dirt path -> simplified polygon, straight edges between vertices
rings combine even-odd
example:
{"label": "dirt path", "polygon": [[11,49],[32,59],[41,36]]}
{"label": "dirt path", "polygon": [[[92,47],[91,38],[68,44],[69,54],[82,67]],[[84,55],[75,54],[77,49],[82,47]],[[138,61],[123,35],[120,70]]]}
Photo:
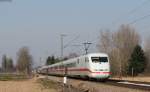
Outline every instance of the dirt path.
{"label": "dirt path", "polygon": [[0,92],[57,92],[53,89],[46,89],[42,88],[42,86],[38,83],[35,81],[38,79],[34,78],[33,79],[22,81],[0,81]]}

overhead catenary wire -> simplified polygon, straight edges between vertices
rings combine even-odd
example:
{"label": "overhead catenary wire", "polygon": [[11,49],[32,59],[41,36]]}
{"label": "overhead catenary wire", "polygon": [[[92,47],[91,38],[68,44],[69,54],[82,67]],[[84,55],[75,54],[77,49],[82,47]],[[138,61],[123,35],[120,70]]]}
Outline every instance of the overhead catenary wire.
{"label": "overhead catenary wire", "polygon": [[150,17],[150,14],[146,15],[136,19],[129,23],[129,24],[133,24],[137,22],[145,19]]}
{"label": "overhead catenary wire", "polygon": [[125,17],[127,17],[132,14],[136,12],[145,5],[149,3],[147,2],[150,2],[150,0],[147,0],[145,1],[138,6],[134,8],[125,14],[121,16],[112,22],[112,25],[114,25],[121,20],[125,19]]}
{"label": "overhead catenary wire", "polygon": [[149,1],[150,3],[150,0],[147,0],[145,1],[141,4],[133,9],[126,14],[131,14],[135,12],[141,8],[146,4],[148,4]]}
{"label": "overhead catenary wire", "polygon": [[84,44],[85,54],[88,54],[88,50],[89,48],[92,43],[90,42],[85,42],[84,41],[83,46]]}
{"label": "overhead catenary wire", "polygon": [[80,36],[79,35],[77,36],[73,39],[68,42],[63,48],[65,48],[71,45],[71,43],[72,43],[77,40]]}

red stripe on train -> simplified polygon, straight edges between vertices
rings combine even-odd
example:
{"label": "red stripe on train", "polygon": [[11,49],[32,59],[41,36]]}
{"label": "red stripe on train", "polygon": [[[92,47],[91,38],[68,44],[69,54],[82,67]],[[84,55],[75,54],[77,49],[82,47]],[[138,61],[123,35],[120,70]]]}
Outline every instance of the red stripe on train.
{"label": "red stripe on train", "polygon": [[111,74],[111,72],[92,72],[90,73],[101,74]]}
{"label": "red stripe on train", "polygon": [[[67,69],[67,71],[87,71],[92,73],[101,74],[111,74],[111,72],[93,72],[87,68],[69,68],[71,69]],[[64,69],[57,69],[55,70],[51,70],[54,71],[64,71]]]}

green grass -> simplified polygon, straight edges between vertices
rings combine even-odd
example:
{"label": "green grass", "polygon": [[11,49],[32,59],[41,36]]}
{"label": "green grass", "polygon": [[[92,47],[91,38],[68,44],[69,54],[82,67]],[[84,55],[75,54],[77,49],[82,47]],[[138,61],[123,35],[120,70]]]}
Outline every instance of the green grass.
{"label": "green grass", "polygon": [[28,79],[26,75],[16,74],[0,74],[0,81],[16,81],[21,80]]}

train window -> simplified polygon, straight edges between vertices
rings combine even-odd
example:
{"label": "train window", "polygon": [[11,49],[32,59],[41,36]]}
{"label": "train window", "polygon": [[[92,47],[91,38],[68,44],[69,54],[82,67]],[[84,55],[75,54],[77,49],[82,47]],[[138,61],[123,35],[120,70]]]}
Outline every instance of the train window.
{"label": "train window", "polygon": [[76,65],[76,63],[71,63],[67,64],[67,67],[75,67]]}
{"label": "train window", "polygon": [[108,62],[108,58],[106,57],[100,57],[100,62]]}
{"label": "train window", "polygon": [[77,59],[77,63],[79,64],[79,59]]}
{"label": "train window", "polygon": [[101,62],[99,63],[104,62],[108,62],[108,61],[107,57],[91,57],[92,61],[92,62],[96,63]]}
{"label": "train window", "polygon": [[62,66],[62,65],[60,65],[59,67],[61,70]]}

